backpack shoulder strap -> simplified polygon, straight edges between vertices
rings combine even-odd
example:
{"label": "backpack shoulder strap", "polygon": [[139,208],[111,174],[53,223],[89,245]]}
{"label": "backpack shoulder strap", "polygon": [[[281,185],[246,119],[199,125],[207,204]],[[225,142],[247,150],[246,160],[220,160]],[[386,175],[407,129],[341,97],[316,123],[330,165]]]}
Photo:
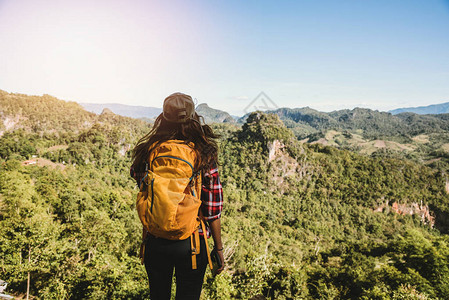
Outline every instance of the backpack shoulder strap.
{"label": "backpack shoulder strap", "polygon": [[208,242],[207,238],[207,234],[206,227],[204,223],[204,217],[202,213],[201,209],[199,209],[199,216],[201,227],[205,241],[206,249],[208,260],[209,265],[211,270],[213,269],[213,267],[210,254]]}

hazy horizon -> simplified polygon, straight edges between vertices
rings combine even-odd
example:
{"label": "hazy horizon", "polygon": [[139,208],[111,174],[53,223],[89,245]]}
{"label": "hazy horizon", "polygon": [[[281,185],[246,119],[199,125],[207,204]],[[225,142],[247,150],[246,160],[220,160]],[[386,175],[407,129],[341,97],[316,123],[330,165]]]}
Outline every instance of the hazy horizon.
{"label": "hazy horizon", "polygon": [[[430,106],[439,105],[449,103],[449,101],[445,101],[447,102],[435,103],[423,106],[411,106],[395,107],[389,110],[383,110],[375,109],[368,107],[356,106],[348,108],[339,108],[330,110],[318,109],[308,106],[289,107],[285,106],[279,107],[277,108],[288,108],[292,109],[309,107],[310,108],[323,112],[329,112],[347,109],[364,108],[386,112],[388,112],[396,109],[409,108],[422,108]],[[123,105],[137,107],[154,108],[163,110],[162,109],[162,104],[160,107],[156,106],[136,105],[131,105],[123,103],[115,102],[96,103],[90,102],[80,102],[74,101],[76,102],[82,105],[82,104],[105,105]],[[215,109],[219,109],[215,107],[206,102],[202,102],[200,103],[196,103],[196,107],[197,106],[201,104],[207,104],[210,108]],[[241,115],[234,114],[228,111],[220,109],[221,110],[226,112],[232,115],[241,117],[245,114]]]}
{"label": "hazy horizon", "polygon": [[[288,108],[292,109],[309,107],[318,111],[325,112],[330,112],[347,109],[362,108],[387,112],[397,109],[408,108],[422,108],[435,105],[439,105],[449,103],[449,101],[445,101],[438,103],[431,103],[427,105],[413,106],[401,106],[393,107],[387,110],[384,110],[376,108],[368,107],[360,105],[361,106],[344,107],[329,109],[319,109],[312,106],[293,106],[295,107],[287,106],[283,106],[273,107],[273,109],[282,108]],[[79,101],[63,99],[54,95],[46,93],[38,95],[34,94],[26,94],[31,96],[42,96],[46,94],[61,100],[68,102],[75,102],[81,105],[85,104],[100,105],[120,105],[136,107],[142,107],[149,108],[162,109],[162,105],[163,99],[160,106],[153,106],[142,104],[129,104],[121,102],[93,102]],[[196,102],[195,105],[206,104],[211,108],[220,110],[228,113],[231,115],[241,117],[245,115],[245,112],[240,114],[216,107],[207,102],[199,102],[195,98]],[[25,94],[20,92],[11,92],[0,88],[2,90],[6,92],[11,93]],[[248,111],[254,111],[255,109],[250,110]],[[263,110],[269,110],[267,109],[260,109]]]}

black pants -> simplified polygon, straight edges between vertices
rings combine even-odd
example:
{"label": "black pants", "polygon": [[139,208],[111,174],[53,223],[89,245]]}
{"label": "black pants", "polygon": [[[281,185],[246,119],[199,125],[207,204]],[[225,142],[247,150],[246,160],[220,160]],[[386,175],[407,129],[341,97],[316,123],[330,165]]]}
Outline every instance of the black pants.
{"label": "black pants", "polygon": [[170,300],[173,272],[175,269],[176,285],[176,300],[198,300],[200,297],[204,276],[207,264],[207,256],[204,238],[201,235],[200,240],[201,245],[200,252],[197,256],[197,269],[192,270],[191,247],[190,237],[185,240],[175,241],[151,237],[147,240],[145,248],[145,265],[149,280],[150,292],[150,296],[152,300]]}

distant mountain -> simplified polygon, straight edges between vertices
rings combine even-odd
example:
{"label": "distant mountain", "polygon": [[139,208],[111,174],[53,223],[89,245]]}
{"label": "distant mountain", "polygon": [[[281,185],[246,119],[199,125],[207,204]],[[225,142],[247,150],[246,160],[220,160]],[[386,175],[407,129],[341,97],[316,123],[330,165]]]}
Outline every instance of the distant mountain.
{"label": "distant mountain", "polygon": [[388,111],[393,115],[405,112],[410,112],[418,114],[436,114],[449,113],[449,102],[445,102],[447,103],[436,104],[427,106],[412,107],[404,108],[400,108]]}
{"label": "distant mountain", "polygon": [[206,123],[223,123],[221,122],[234,123],[235,119],[228,113],[227,112],[216,109],[210,107],[205,103],[204,103],[197,105],[196,110],[198,114],[204,117]]}
{"label": "distant mountain", "polygon": [[337,130],[345,130],[349,131],[360,130],[365,138],[373,138],[399,136],[414,136],[419,134],[445,131],[449,131],[449,114],[421,115],[407,112],[394,115],[388,112],[381,112],[374,110],[363,108],[355,108],[351,110],[347,109],[330,112],[321,112],[307,107],[294,109],[286,108],[281,108],[270,112],[278,115],[285,124],[294,131],[297,136],[303,138],[307,137],[318,132],[323,132],[330,129]]}
{"label": "distant mountain", "polygon": [[[78,103],[86,110],[97,114],[101,114],[104,110],[104,109],[108,109],[112,112],[118,115],[142,119],[149,119],[157,117],[162,111],[162,108],[139,106],[135,106],[122,104],[112,103],[101,104],[91,103]],[[200,115],[204,117],[206,123],[217,123],[228,122],[230,123],[235,122],[235,119],[227,112],[216,109],[210,107],[205,103],[197,105],[196,110]]]}
{"label": "distant mountain", "polygon": [[106,108],[110,109],[114,113],[118,115],[130,117],[135,118],[153,118],[158,116],[162,112],[162,108],[139,106],[135,106],[122,104],[112,103],[101,104],[93,103],[78,103],[82,106],[88,111],[93,112],[100,115],[102,111]]}

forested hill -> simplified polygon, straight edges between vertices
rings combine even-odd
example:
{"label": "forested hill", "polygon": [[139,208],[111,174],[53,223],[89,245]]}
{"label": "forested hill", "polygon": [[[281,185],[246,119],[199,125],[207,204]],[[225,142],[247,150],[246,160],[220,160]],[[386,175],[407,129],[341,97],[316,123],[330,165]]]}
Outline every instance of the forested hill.
{"label": "forested hill", "polygon": [[48,95],[38,96],[32,96],[21,94],[8,93],[4,91],[0,90],[0,133],[20,129],[30,132],[52,132],[56,133],[61,132],[78,132],[90,128],[96,123],[100,124],[104,123],[113,126],[130,126],[133,131],[139,127],[146,126],[143,122],[129,118],[116,115],[107,111],[103,114],[97,115],[87,111],[81,106],[75,102],[67,102]]}
{"label": "forested hill", "polygon": [[[228,123],[213,124],[213,129],[220,134],[220,175],[224,190],[223,237],[227,266],[223,274],[214,278],[207,272],[202,299],[368,299],[449,299],[449,202],[447,172],[444,166],[384,155],[368,155],[331,146],[297,140],[298,133],[285,126],[276,114],[256,112],[249,115],[242,126]],[[138,257],[141,234],[141,226],[135,210],[136,184],[129,178],[130,150],[140,137],[148,131],[148,124],[134,119],[121,117],[107,111],[98,116],[84,111],[76,105],[49,97],[37,97],[2,93],[2,119],[24,120],[3,131],[0,141],[0,278],[9,282],[8,292],[24,299],[29,282],[31,296],[40,299],[149,299],[148,286],[145,271]],[[76,121],[70,123],[71,116],[61,112],[72,106]],[[315,112],[308,113],[316,114],[331,123],[335,117]],[[17,97],[20,101],[3,105],[8,99]],[[24,98],[37,100],[29,104]]]}
{"label": "forested hill", "polygon": [[227,112],[209,107],[206,103],[200,103],[196,108],[196,110],[200,115],[204,117],[206,123],[210,124],[211,123],[219,123],[223,122],[234,123],[235,121],[233,117],[228,113]]}
{"label": "forested hill", "polygon": [[314,133],[331,129],[338,130],[348,130],[350,131],[361,130],[364,137],[371,138],[403,136],[408,137],[423,134],[438,132],[447,132],[449,129],[449,114],[427,115],[419,115],[412,113],[404,113],[393,115],[387,112],[380,112],[376,110],[361,108],[348,109],[335,111],[328,113],[318,111],[307,107],[294,109],[286,108],[281,108],[270,112],[277,114],[286,125],[294,130],[300,137],[304,138]]}
{"label": "forested hill", "polygon": [[21,94],[8,93],[0,90],[0,119],[1,117],[0,128],[1,131],[21,128],[31,131],[69,130],[78,131],[90,127],[96,118],[95,114],[87,112],[78,104],[74,102],[65,102],[49,95],[37,96],[32,96]]}

